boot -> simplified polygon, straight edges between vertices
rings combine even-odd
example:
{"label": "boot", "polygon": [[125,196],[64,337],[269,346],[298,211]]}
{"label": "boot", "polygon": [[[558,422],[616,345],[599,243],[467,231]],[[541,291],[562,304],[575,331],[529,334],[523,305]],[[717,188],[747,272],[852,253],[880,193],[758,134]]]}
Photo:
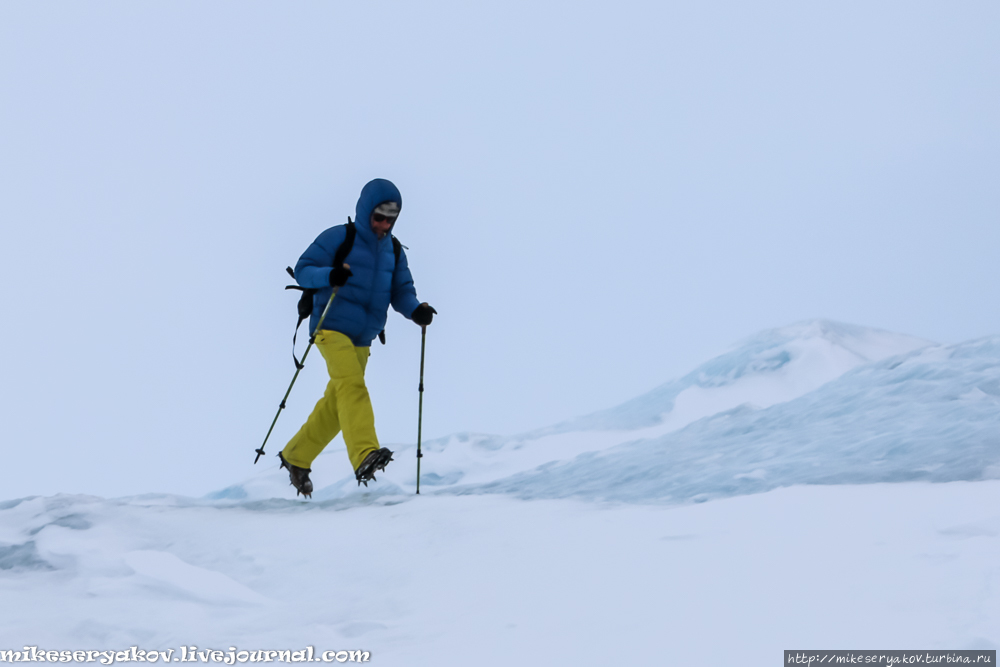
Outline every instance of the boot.
{"label": "boot", "polygon": [[356,477],[359,487],[362,483],[367,487],[368,481],[377,481],[374,474],[377,470],[384,470],[386,465],[393,460],[392,455],[392,451],[386,448],[380,448],[380,449],[370,452],[356,470]]}
{"label": "boot", "polygon": [[297,467],[287,462],[280,451],[278,455],[281,461],[281,468],[285,468],[289,470],[290,481],[292,486],[296,487],[297,496],[300,494],[307,498],[311,498],[311,494],[313,490],[313,485],[309,477],[310,469]]}

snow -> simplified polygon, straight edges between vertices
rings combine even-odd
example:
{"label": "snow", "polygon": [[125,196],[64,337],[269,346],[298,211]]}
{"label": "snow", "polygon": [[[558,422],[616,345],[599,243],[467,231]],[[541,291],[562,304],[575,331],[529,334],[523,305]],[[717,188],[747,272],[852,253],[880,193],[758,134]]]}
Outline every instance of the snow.
{"label": "snow", "polygon": [[923,480],[939,482],[996,478],[1000,467],[1000,335],[951,346],[933,346],[859,367],[797,399],[759,410],[746,405],[694,422],[684,429],[656,438],[637,440],[485,484],[459,489],[463,493],[490,491],[516,494],[523,498],[580,496],[588,498],[634,502],[686,502],[768,490],[795,484],[841,484]]}
{"label": "snow", "polygon": [[161,586],[166,589],[212,604],[266,603],[268,600],[244,585],[223,574],[188,564],[169,552],[156,550],[140,549],[123,554],[123,562],[133,570],[140,579],[149,586]]}
{"label": "snow", "polygon": [[[775,664],[785,648],[997,648],[1000,600],[996,590],[1000,569],[1000,481],[794,487],[700,504],[669,507],[632,504],[609,506],[570,500],[520,500],[504,495],[356,497],[351,501],[298,502],[283,500],[225,505],[179,498],[110,500],[67,496],[27,499],[0,512],[3,529],[33,549],[34,557],[0,573],[2,648],[35,645],[51,649],[204,648],[369,650],[375,665],[648,664]],[[76,528],[59,523],[73,516]]]}
{"label": "snow", "polygon": [[947,346],[882,331],[818,320],[760,333],[691,372],[616,408],[516,437],[465,433],[425,443],[420,496],[415,492],[414,444],[394,445],[396,459],[369,488],[357,487],[338,441],[313,464],[314,498],[298,500],[275,460],[267,460],[202,500],[158,494],[118,499],[63,495],[0,502],[0,651],[34,644],[47,649],[203,648],[367,650],[379,665],[624,664],[773,664],[789,648],[998,648],[1000,631],[1000,335]]}
{"label": "snow", "polygon": [[861,365],[928,346],[932,342],[910,336],[825,320],[812,320],[761,332],[739,343],[727,352],[703,364],[682,378],[667,383],[620,406],[559,425],[554,430],[609,429],[621,428],[631,430],[645,427],[644,438],[662,434],[682,427],[698,419],[747,403],[763,408],[801,396]]}

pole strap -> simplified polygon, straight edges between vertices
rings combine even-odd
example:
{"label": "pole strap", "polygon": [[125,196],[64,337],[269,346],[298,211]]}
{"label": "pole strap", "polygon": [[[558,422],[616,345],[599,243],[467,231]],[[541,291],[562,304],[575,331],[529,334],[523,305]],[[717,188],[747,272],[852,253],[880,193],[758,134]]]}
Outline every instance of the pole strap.
{"label": "pole strap", "polygon": [[[317,323],[316,327],[311,333],[309,343],[300,361],[296,360],[296,371],[260,448],[255,450],[257,454],[254,464],[265,454],[264,448],[282,411],[285,407],[287,399],[298,376],[303,368],[307,357],[315,341],[316,335],[320,330],[338,291],[339,287],[333,287],[330,297]],[[348,215],[347,232],[353,244],[355,229],[351,219]],[[339,259],[342,266],[347,253],[346,251]],[[294,279],[294,271],[288,266],[287,271]],[[294,358],[294,350],[295,338],[293,335],[293,360]],[[299,324],[304,319],[300,316]],[[295,331],[297,336],[298,324]],[[338,255],[342,250],[338,248]],[[349,252],[350,246],[346,250]]]}
{"label": "pole strap", "polygon": [[301,361],[296,364],[297,367],[290,384],[283,397],[276,414],[260,448],[255,450],[257,454],[254,464],[258,462],[261,456],[265,454],[264,448],[282,411],[286,406],[287,399],[301,371],[304,367],[305,361],[315,342],[316,334],[319,330],[330,308],[339,288],[334,288],[321,316],[318,321],[316,330],[311,334],[308,346],[304,352]]}

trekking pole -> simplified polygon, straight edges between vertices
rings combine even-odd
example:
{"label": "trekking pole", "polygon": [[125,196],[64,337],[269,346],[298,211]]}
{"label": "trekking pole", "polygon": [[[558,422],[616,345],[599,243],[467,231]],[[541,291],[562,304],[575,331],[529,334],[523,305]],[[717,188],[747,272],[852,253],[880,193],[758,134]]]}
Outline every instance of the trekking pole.
{"label": "trekking pole", "polygon": [[422,419],[422,403],[424,387],[423,383],[426,333],[426,325],[422,325],[420,371],[419,394],[418,421],[417,464],[417,474],[416,493],[419,494],[420,474],[420,465],[422,456],[421,445]]}
{"label": "trekking pole", "polygon": [[[257,454],[254,465],[264,453],[264,448],[279,417],[281,412],[286,406],[286,401],[299,374],[304,367],[305,362],[309,352],[315,341],[316,334],[320,329],[338,291],[339,287],[334,287],[330,297],[317,323],[317,325],[310,337],[309,342],[300,362],[296,364],[297,369],[287,390],[280,404],[276,414],[260,448],[255,450]],[[349,268],[346,263],[342,266]]]}

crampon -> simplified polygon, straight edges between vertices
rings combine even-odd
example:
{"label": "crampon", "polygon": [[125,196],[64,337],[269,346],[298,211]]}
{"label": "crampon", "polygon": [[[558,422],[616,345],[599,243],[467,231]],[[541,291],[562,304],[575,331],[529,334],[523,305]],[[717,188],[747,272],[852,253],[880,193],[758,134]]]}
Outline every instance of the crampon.
{"label": "crampon", "polygon": [[312,469],[296,467],[285,460],[281,452],[278,455],[281,461],[281,468],[285,468],[289,470],[290,481],[291,485],[295,487],[298,495],[300,494],[307,498],[311,498],[311,494],[313,490],[313,485],[308,476]]}
{"label": "crampon", "polygon": [[393,452],[386,448],[381,448],[368,454],[364,460],[359,466],[356,471],[356,477],[359,487],[362,483],[367,487],[368,481],[377,481],[375,477],[375,472],[384,470],[387,464],[394,459],[392,457]]}

